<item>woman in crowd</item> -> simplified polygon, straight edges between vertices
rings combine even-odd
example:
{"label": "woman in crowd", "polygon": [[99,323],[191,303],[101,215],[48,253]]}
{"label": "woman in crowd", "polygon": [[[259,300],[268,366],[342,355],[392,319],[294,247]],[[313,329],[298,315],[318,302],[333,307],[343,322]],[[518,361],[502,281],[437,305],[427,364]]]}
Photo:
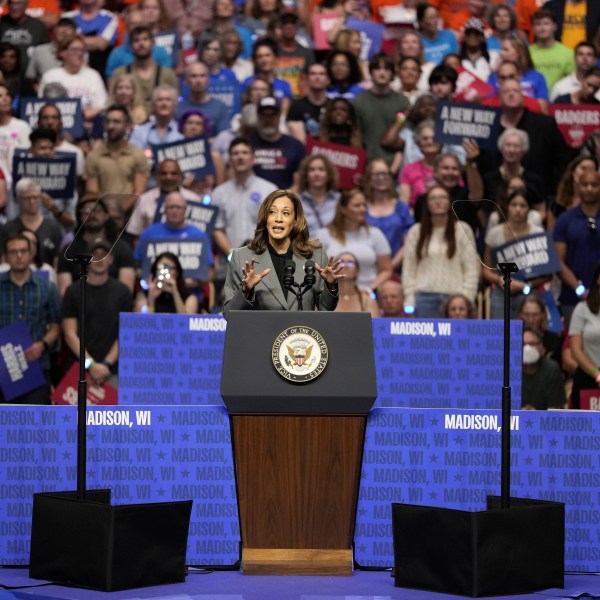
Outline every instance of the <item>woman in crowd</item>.
{"label": "woman in crowd", "polygon": [[9,42],[0,42],[0,80],[9,88],[13,102],[13,110],[17,109],[20,97],[35,96],[32,84],[22,75],[21,62],[21,55],[18,47]]}
{"label": "woman in crowd", "polygon": [[330,83],[327,93],[328,98],[333,99],[338,97],[342,97],[350,100],[358,94],[365,90],[359,85],[363,79],[359,63],[355,56],[348,51],[332,51],[326,58],[325,64],[330,81]]}
{"label": "woman in crowd", "polygon": [[[333,28],[329,38],[331,41],[333,50],[340,51],[345,51],[349,52],[355,56],[361,69],[362,79],[365,82],[370,80],[370,75],[368,71],[368,65],[367,61],[361,58],[362,46],[361,33],[355,29],[341,29],[334,33]],[[334,37],[330,37],[332,33]]]}
{"label": "woman in crowd", "polygon": [[[505,223],[501,223],[488,230],[485,239],[485,246],[482,271],[483,279],[492,286],[490,318],[495,319],[502,319],[504,312],[503,278],[495,268],[488,268],[497,265],[493,254],[495,249],[505,244],[533,234],[545,232],[542,227],[530,224],[528,220],[528,214],[532,206],[532,202],[529,194],[524,188],[514,192],[509,196]],[[536,287],[551,278],[538,278],[528,282],[513,277],[510,283],[511,305],[510,310],[511,318],[516,318],[517,313],[522,296],[532,287]]]}
{"label": "woman in crowd", "polygon": [[[208,175],[201,179],[195,179],[194,172],[184,172],[183,181],[183,185],[187,188],[193,191],[202,197],[206,194],[210,194],[213,188],[225,181],[225,165],[221,155],[218,151],[210,149],[210,154],[214,168],[214,175]],[[185,138],[192,138],[204,135],[207,128],[207,119],[199,110],[189,110],[182,114],[178,121],[178,128]]]}
{"label": "woman in crowd", "polygon": [[407,204],[401,201],[397,197],[393,178],[388,165],[384,159],[375,159],[369,163],[365,172],[364,189],[364,194],[367,201],[367,223],[378,228],[383,232],[391,247],[392,267],[395,271],[400,271],[402,265],[404,240],[410,228],[414,223],[414,219],[411,215]]}
{"label": "woman in crowd", "polygon": [[600,346],[597,342],[600,338],[600,262],[594,270],[589,292],[586,300],[579,302],[575,308],[570,322],[569,331],[572,352],[578,367],[573,377],[572,398],[572,408],[580,408],[580,394],[582,390],[592,389],[597,391],[600,386]]}
{"label": "woman in crowd", "polygon": [[490,64],[493,70],[496,70],[502,42],[506,38],[511,37],[517,33],[518,17],[513,7],[507,3],[503,4],[496,4],[490,7],[488,15],[487,21],[493,33],[486,37],[487,47],[490,57]]}
{"label": "woman in crowd", "polygon": [[477,291],[480,266],[472,230],[466,223],[457,222],[451,209],[450,195],[444,187],[437,185],[429,189],[425,197],[425,204],[421,220],[411,228],[406,239],[402,278],[405,297],[405,311],[420,318],[438,318],[441,304],[452,294],[461,293],[472,301]]}
{"label": "woman in crowd", "polygon": [[183,275],[183,271],[178,257],[174,253],[166,252],[157,256],[151,267],[147,291],[138,293],[135,303],[135,312],[173,313],[182,314],[194,314],[198,312],[198,300],[196,295],[187,293]]}
{"label": "woman in crowd", "polygon": [[435,183],[433,168],[436,159],[442,150],[442,146],[434,141],[434,129],[435,125],[433,119],[424,119],[414,130],[414,141],[423,158],[405,165],[401,171],[399,194],[402,201],[406,203],[414,210],[416,199]]}
{"label": "woman in crowd", "polygon": [[457,293],[450,296],[442,305],[440,309],[441,317],[449,319],[472,319],[476,318],[475,306],[471,300],[461,293]]}
{"label": "woman in crowd", "polygon": [[350,101],[344,98],[339,97],[326,104],[325,109],[321,117],[320,140],[359,149],[363,149],[362,137],[359,130],[355,109]]}
{"label": "woman in crowd", "polygon": [[342,191],[333,221],[327,228],[320,229],[318,235],[330,255],[338,255],[345,251],[353,253],[360,260],[361,268],[357,282],[359,287],[368,288],[375,291],[381,283],[391,278],[393,272],[391,258],[391,248],[382,231],[376,227],[369,226],[366,219],[367,203],[364,193],[356,188]]}
{"label": "woman in crowd", "polygon": [[530,147],[529,136],[524,130],[513,128],[506,128],[497,139],[497,147],[502,157],[502,161],[498,168],[483,174],[485,198],[494,199],[498,196],[501,183],[515,176],[521,177],[526,182],[526,186],[536,191],[538,201],[535,207],[539,209],[545,207],[542,196],[543,183],[538,175],[524,168],[522,162]]}
{"label": "woman in crowd", "polygon": [[[482,208],[484,212],[492,212],[487,219],[486,227],[488,231],[492,228],[500,223],[505,221],[507,212],[508,198],[515,192],[519,190],[526,189],[534,207],[543,204],[537,191],[529,186],[522,176],[516,175],[500,182],[497,194],[495,201],[495,205],[490,202],[486,203]],[[531,208],[528,213],[528,221],[530,225],[542,227],[543,223],[542,213],[535,208]],[[498,208],[502,212],[498,212]]]}
{"label": "woman in crowd", "polygon": [[333,220],[339,198],[337,170],[325,155],[313,154],[305,157],[299,167],[299,196],[302,203],[306,220],[308,224],[309,232],[314,232],[328,225]]}
{"label": "woman in crowd", "polygon": [[223,32],[221,36],[223,53],[223,60],[224,66],[231,70],[235,74],[237,81],[241,83],[254,74],[254,68],[251,60],[242,57],[243,47],[243,41],[239,32],[234,28],[229,28]]}
{"label": "woman in crowd", "polygon": [[581,176],[585,173],[598,171],[599,164],[595,156],[580,154],[568,164],[558,184],[556,198],[551,201],[547,216],[547,223],[546,227],[548,231],[553,231],[557,218],[565,211],[579,205],[579,183]]}
{"label": "woman in crowd", "polygon": [[44,73],[40,81],[38,96],[43,98],[46,85],[56,82],[61,83],[66,89],[69,97],[76,97],[81,99],[82,110],[85,120],[90,126],[93,120],[107,105],[108,95],[103,81],[98,72],[85,64],[85,54],[86,48],[84,38],[79,33],[65,38],[58,43],[57,55],[63,62],[63,66],[50,69]]}
{"label": "woman in crowd", "polygon": [[284,9],[283,0],[253,0],[250,14],[241,24],[250,30],[256,39],[263,37],[267,34],[269,25],[277,19],[283,13]]}
{"label": "woman in crowd", "polygon": [[490,59],[485,36],[485,24],[479,19],[473,16],[465,23],[464,36],[460,51],[461,65],[467,70],[486,83],[492,72],[492,68],[490,65]]}
{"label": "woman in crowd", "polygon": [[417,87],[421,76],[421,67],[420,62],[416,57],[410,56],[405,56],[399,59],[397,70],[397,74],[400,84],[397,91],[407,97],[413,106],[417,99],[423,92]]}
{"label": "woman in crowd", "polygon": [[304,267],[309,258],[315,262],[315,282],[302,298],[303,310],[335,310],[339,297],[339,280],[344,277],[343,270],[339,263],[328,257],[321,243],[317,240],[309,238],[308,228],[300,199],[291,190],[276,190],[267,196],[260,206],[254,238],[247,246],[233,250],[224,288],[224,317],[228,316],[229,310],[300,310],[294,290],[287,289],[283,282],[286,264],[293,262],[295,266],[294,282],[302,284],[305,276]]}
{"label": "woman in crowd", "polygon": [[519,307],[517,317],[523,321],[524,325],[534,328],[542,332],[543,336],[543,344],[546,351],[546,356],[556,361],[560,367],[561,361],[563,339],[561,335],[548,329],[548,310],[544,301],[538,296],[534,294],[530,294],[524,297]]}
{"label": "woman in crowd", "polygon": [[339,300],[336,312],[370,312],[372,317],[379,317],[380,313],[378,305],[368,289],[360,288],[357,284],[357,278],[360,271],[360,266],[356,257],[351,252],[342,252],[336,259],[344,270],[345,277],[340,281]]}
{"label": "woman in crowd", "polygon": [[[144,103],[139,93],[136,82],[131,74],[124,73],[110,80],[109,85],[109,98],[108,105],[118,104],[124,106],[128,111],[135,126],[145,122],[148,118]],[[100,130],[102,136],[104,125],[103,113],[99,114],[96,120],[101,119]],[[94,128],[96,130],[97,126],[95,121]]]}

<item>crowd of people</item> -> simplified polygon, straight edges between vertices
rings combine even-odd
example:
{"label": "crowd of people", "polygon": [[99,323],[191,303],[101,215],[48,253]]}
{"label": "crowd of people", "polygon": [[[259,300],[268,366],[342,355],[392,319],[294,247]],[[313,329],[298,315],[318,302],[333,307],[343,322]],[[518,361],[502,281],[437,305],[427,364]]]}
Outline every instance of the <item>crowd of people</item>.
{"label": "crowd of people", "polygon": [[[600,6],[591,0],[279,0],[142,0],[135,2],[112,0],[8,0],[0,15],[0,233],[2,257],[0,329],[25,319],[32,339],[26,360],[41,360],[47,386],[17,401],[47,403],[49,391],[80,352],[76,322],[79,267],[70,257],[86,252],[93,256],[88,282],[96,297],[87,310],[102,327],[92,328],[84,350],[92,383],[117,382],[119,312],[215,313],[245,305],[250,297],[269,306],[253,259],[268,251],[274,275],[281,275],[286,260],[317,255],[318,286],[307,305],[328,310],[366,311],[377,317],[502,318],[505,280],[496,268],[505,245],[524,239],[546,240],[555,250],[556,260],[547,271],[514,276],[510,288],[510,315],[524,320],[524,407],[533,408],[580,406],[580,391],[600,387],[600,233],[600,131],[585,131],[568,144],[552,113],[555,105],[596,109],[600,101]],[[499,110],[499,135],[492,145],[468,137],[456,144],[438,142],[439,103],[466,101]],[[17,165],[63,159],[70,154],[73,185],[62,194]],[[363,164],[348,176],[334,161],[343,152],[355,153]],[[78,100],[79,114],[65,113],[65,100]],[[269,219],[276,208],[284,219],[273,231]],[[280,227],[292,236],[291,244],[278,244]],[[187,148],[195,148],[195,162],[185,159]]]}

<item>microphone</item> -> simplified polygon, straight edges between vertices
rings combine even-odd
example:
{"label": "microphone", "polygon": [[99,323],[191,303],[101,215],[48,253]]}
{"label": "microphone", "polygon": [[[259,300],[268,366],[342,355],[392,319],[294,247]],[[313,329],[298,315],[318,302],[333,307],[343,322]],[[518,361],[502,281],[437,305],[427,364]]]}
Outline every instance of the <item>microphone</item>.
{"label": "microphone", "polygon": [[310,259],[306,261],[304,268],[305,274],[303,285],[307,287],[311,287],[315,284],[316,280],[315,269],[315,264],[314,260]]}
{"label": "microphone", "polygon": [[292,289],[294,282],[295,264],[293,260],[287,260],[285,263],[283,277],[283,285],[288,289]]}

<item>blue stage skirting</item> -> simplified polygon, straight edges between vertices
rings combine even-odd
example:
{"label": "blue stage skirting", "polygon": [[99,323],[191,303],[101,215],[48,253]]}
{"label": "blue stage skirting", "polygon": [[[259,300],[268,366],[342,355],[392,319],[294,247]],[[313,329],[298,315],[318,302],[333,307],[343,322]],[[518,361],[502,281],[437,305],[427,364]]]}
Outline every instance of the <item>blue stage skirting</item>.
{"label": "blue stage skirting", "polygon": [[[194,499],[187,559],[190,565],[232,565],[238,560],[240,539],[228,416],[224,408],[212,406],[132,406],[89,409],[88,418],[88,450],[87,479],[89,488],[112,488],[115,504],[188,499]],[[373,411],[368,421],[355,534],[355,559],[360,566],[389,567],[393,562],[390,506],[393,501],[483,511],[486,495],[500,493],[500,411],[480,410],[385,408]],[[513,417],[512,454],[512,496],[559,500],[566,504],[566,571],[600,572],[600,413],[516,411]],[[0,406],[0,565],[28,564],[32,494],[44,490],[75,490],[76,481],[76,407],[44,407]]]}

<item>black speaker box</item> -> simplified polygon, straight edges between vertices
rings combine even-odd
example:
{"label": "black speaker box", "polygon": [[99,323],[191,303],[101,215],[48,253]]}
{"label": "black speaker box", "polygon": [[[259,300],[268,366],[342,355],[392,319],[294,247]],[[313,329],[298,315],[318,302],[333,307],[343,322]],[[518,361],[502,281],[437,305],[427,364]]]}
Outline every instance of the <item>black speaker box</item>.
{"label": "black speaker box", "polygon": [[86,492],[84,501],[77,499],[77,493],[69,491],[34,494],[30,557],[30,577],[47,580],[60,584],[105,591],[113,591],[185,581],[186,552],[192,501],[123,505],[110,505],[110,490],[91,490]]}
{"label": "black speaker box", "polygon": [[564,526],[565,520],[564,503],[528,499],[510,498],[509,508],[500,509],[500,497],[490,495],[487,499],[487,510],[478,512],[394,503],[392,509],[395,573],[395,586],[475,597],[520,594],[551,588],[564,588]]}

